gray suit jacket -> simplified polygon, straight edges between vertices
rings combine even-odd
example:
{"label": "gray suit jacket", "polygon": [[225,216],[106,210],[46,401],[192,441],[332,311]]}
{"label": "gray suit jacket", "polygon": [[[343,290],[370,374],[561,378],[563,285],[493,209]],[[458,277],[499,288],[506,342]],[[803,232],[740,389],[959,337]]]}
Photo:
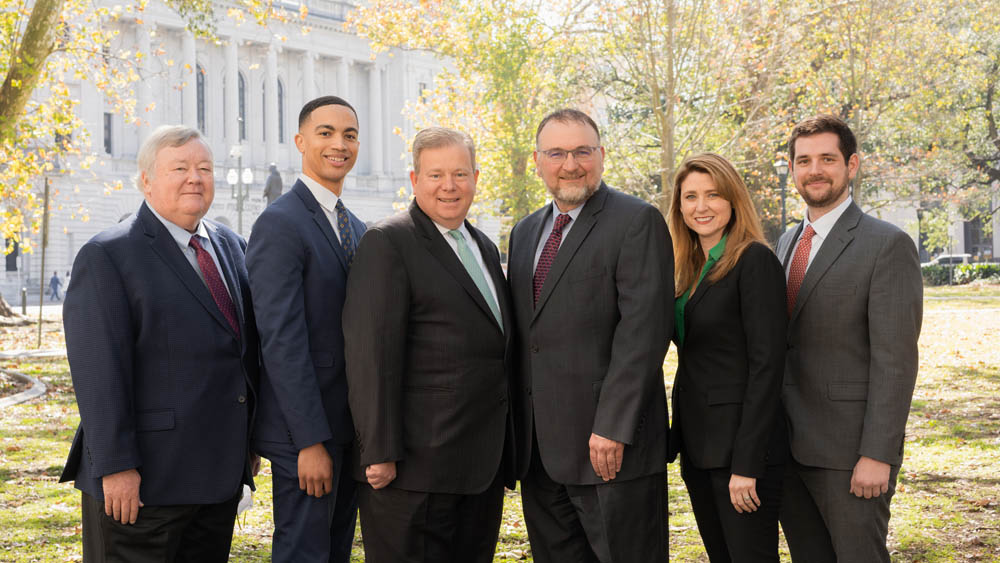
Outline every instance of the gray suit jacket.
{"label": "gray suit jacket", "polygon": [[565,484],[602,484],[591,465],[588,444],[591,432],[626,444],[618,482],[665,471],[668,435],[667,408],[661,367],[673,328],[673,264],[671,240],[662,216],[655,207],[603,185],[587,202],[563,242],[546,279],[537,305],[533,305],[534,258],[550,205],[519,221],[511,233],[509,275],[517,325],[519,364],[515,409],[518,424],[519,476],[528,471],[532,434],[536,435],[542,463],[553,480]]}
{"label": "gray suit jacket", "polygon": [[[788,418],[792,456],[802,465],[851,471],[861,455],[898,466],[901,462],[905,427],[917,373],[917,344],[922,318],[922,280],[916,248],[912,239],[897,227],[865,214],[852,202],[832,229],[806,272],[788,326],[788,345],[782,397]],[[802,224],[780,237],[777,252],[786,268],[792,258],[792,251],[802,229]]]}

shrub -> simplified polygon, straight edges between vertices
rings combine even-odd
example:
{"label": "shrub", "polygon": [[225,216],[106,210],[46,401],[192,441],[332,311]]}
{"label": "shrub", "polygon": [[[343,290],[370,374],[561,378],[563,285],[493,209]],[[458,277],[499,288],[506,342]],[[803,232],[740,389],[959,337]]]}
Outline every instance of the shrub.
{"label": "shrub", "polygon": [[[944,265],[928,265],[922,267],[922,275],[925,283],[930,286],[945,285],[949,283],[949,278],[953,284],[966,284],[978,280],[987,280],[1000,279],[1000,264],[992,263],[974,263],[972,264],[960,264],[952,266]],[[953,267],[953,273],[948,273]]]}

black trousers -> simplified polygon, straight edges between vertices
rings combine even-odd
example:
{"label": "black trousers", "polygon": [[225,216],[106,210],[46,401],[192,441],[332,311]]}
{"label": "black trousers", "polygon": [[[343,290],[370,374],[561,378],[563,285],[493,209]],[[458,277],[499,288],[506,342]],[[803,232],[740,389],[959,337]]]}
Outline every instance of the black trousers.
{"label": "black trousers", "polygon": [[700,469],[693,466],[681,452],[681,474],[686,484],[699,531],[711,563],[751,563],[778,562],[778,521],[782,495],[783,465],[768,466],[765,475],[756,481],[756,491],[761,503],[757,511],[738,513],[730,502],[729,487],[731,472],[727,469]]}
{"label": "black trousers", "polygon": [[661,563],[668,561],[666,471],[620,483],[615,481],[597,485],[564,485],[556,482],[549,476],[540,459],[536,443],[532,449],[532,457],[527,474],[521,481],[523,510],[534,562],[541,563]]}
{"label": "black trousers", "polygon": [[891,466],[888,492],[872,499],[859,498],[850,492],[850,483],[853,471],[808,467],[792,461],[786,466],[783,497],[780,519],[793,561],[808,563],[890,562],[890,557],[886,544],[890,511],[890,502],[895,490],[899,466]]}
{"label": "black trousers", "polygon": [[498,537],[503,505],[503,485],[499,475],[485,492],[469,495],[407,491],[390,486],[376,490],[366,483],[358,483],[359,508],[366,563],[492,563]]}
{"label": "black trousers", "polygon": [[140,508],[135,524],[122,524],[106,514],[103,501],[82,492],[83,563],[211,563],[228,561],[239,497],[239,493],[230,500],[218,504],[202,505],[145,506]]}

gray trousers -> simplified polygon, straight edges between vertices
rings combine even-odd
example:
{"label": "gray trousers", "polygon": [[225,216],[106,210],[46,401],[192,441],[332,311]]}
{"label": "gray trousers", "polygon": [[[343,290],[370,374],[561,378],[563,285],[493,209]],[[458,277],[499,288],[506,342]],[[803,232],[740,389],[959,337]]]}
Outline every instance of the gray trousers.
{"label": "gray trousers", "polygon": [[889,563],[890,559],[886,543],[890,510],[890,501],[894,493],[899,470],[898,466],[891,466],[888,492],[872,499],[859,498],[850,492],[851,471],[807,467],[792,461],[786,466],[780,514],[780,521],[794,562],[828,563],[880,562]]}

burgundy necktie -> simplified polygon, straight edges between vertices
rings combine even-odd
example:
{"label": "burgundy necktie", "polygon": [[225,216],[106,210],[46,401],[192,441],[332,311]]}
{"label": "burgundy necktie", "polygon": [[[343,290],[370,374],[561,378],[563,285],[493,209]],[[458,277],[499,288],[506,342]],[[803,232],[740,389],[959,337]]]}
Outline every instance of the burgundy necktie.
{"label": "burgundy necktie", "polygon": [[791,316],[796,304],[798,294],[808,266],[812,237],[816,234],[812,226],[808,225],[804,229],[790,267],[787,285],[787,304],[789,318]]}
{"label": "burgundy necktie", "polygon": [[551,232],[543,248],[538,261],[534,275],[533,282],[534,304],[537,305],[543,285],[559,249],[562,237],[562,231],[572,218],[567,214],[559,214],[556,218]]}
{"label": "burgundy necktie", "polygon": [[211,256],[201,245],[196,236],[192,236],[188,244],[195,250],[198,264],[208,288],[219,309],[227,320],[238,337],[240,333],[238,320],[235,307],[218,270]]}

